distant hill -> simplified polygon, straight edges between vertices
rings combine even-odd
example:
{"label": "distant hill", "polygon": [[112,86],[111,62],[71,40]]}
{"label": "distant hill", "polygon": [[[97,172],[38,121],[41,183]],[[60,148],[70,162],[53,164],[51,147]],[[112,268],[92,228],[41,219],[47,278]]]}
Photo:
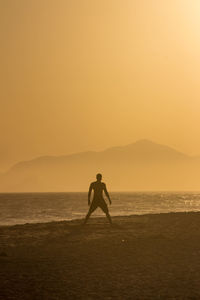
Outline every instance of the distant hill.
{"label": "distant hill", "polygon": [[102,173],[106,182],[110,190],[200,190],[200,158],[191,157],[167,146],[158,144],[147,140],[141,140],[126,146],[109,148],[101,152],[94,152],[94,151],[79,153],[63,156],[47,156],[41,157],[28,161],[20,162],[15,165],[6,173],[0,175],[0,192],[45,192],[51,191],[55,192],[60,191],[82,191],[87,190],[89,182],[95,179],[95,175],[98,171]]}

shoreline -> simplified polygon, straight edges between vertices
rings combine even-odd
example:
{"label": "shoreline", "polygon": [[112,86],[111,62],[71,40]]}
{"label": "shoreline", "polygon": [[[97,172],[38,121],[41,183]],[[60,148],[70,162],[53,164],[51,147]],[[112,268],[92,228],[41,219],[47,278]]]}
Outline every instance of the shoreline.
{"label": "shoreline", "polygon": [[[8,228],[17,226],[36,225],[47,224],[56,223],[54,224],[61,223],[66,223],[75,222],[77,223],[81,221],[83,222],[84,218],[82,217],[78,218],[72,219],[54,220],[46,222],[31,222],[11,224],[0,225],[0,229],[3,228],[8,227]],[[158,216],[162,215],[179,214],[188,214],[193,213],[197,214],[200,213],[200,210],[196,210],[191,211],[179,211],[177,212],[173,211],[169,212],[153,213],[134,214],[126,215],[115,215],[113,216],[111,215],[112,220],[114,220],[118,218],[126,218],[142,216],[154,216],[158,215]],[[106,219],[106,216],[102,215],[100,216],[91,216],[89,220],[90,223],[90,220],[101,219]]]}
{"label": "shoreline", "polygon": [[145,299],[200,299],[200,288],[199,284],[200,264],[199,260],[200,252],[200,212],[182,212],[178,213],[149,214],[112,217],[114,226],[110,226],[105,217],[91,218],[86,226],[81,226],[83,219],[43,223],[32,223],[0,227],[0,299],[26,299],[49,299]]}

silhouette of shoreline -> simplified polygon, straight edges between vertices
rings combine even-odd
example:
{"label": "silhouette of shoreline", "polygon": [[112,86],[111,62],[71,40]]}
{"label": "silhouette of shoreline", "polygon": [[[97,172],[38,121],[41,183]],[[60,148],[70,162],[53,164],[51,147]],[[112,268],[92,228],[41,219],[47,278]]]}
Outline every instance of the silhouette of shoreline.
{"label": "silhouette of shoreline", "polygon": [[80,226],[80,220],[34,224],[30,224],[0,227],[0,299],[115,299],[185,299],[189,298],[200,299],[200,293],[199,279],[200,267],[199,260],[200,246],[199,242],[200,212],[191,213],[176,213],[121,217],[113,217],[114,227],[110,226],[105,218],[92,218],[84,228]]}

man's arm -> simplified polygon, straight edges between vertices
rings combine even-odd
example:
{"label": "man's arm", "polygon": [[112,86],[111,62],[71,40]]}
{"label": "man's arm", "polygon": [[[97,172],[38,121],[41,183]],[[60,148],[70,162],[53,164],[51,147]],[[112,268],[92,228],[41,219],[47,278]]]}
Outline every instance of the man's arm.
{"label": "man's arm", "polygon": [[110,198],[109,194],[106,187],[106,184],[104,184],[104,190],[105,194],[107,197],[111,205],[112,202]]}
{"label": "man's arm", "polygon": [[91,194],[93,187],[91,182],[88,193],[88,205],[90,205],[90,200]]}

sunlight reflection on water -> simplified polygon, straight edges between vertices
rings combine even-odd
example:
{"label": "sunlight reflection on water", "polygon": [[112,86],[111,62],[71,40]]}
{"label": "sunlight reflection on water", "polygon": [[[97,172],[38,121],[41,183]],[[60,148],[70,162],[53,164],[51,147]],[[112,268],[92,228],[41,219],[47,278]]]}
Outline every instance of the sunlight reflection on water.
{"label": "sunlight reflection on water", "polygon": [[[87,202],[87,193],[21,193],[13,194],[0,194],[0,225],[8,225],[29,223],[57,221],[64,220],[79,219],[84,217],[88,209]],[[138,214],[175,212],[194,211],[200,211],[200,193],[186,192],[137,192],[116,192],[111,194],[112,204],[109,208],[112,216]],[[99,208],[93,215],[96,216],[102,216],[103,214]]]}

